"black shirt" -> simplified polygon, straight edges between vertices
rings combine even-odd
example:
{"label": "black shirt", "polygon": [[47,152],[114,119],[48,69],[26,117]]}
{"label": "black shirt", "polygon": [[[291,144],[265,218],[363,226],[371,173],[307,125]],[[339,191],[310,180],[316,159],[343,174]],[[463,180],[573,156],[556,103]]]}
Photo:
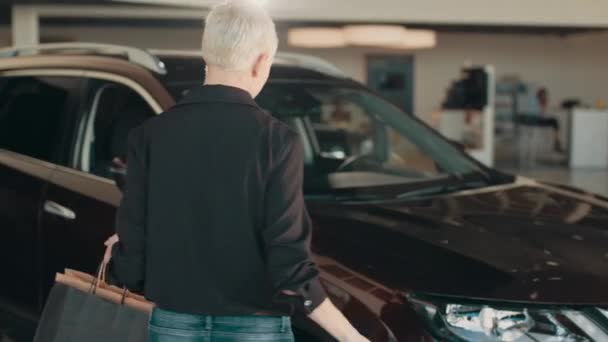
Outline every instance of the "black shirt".
{"label": "black shirt", "polygon": [[[246,91],[226,86],[200,86],[192,89],[184,99],[165,113],[148,121],[131,132],[128,145],[128,170],[125,192],[117,216],[117,232],[121,241],[115,245],[109,272],[110,279],[135,291],[140,292],[163,309],[184,313],[214,315],[247,315],[262,311],[280,314],[291,314],[294,308],[309,314],[327,297],[318,279],[318,270],[310,256],[311,224],[305,206],[302,190],[303,176],[303,151],[298,134],[259,107]],[[298,296],[284,296],[283,290],[294,291]]]}

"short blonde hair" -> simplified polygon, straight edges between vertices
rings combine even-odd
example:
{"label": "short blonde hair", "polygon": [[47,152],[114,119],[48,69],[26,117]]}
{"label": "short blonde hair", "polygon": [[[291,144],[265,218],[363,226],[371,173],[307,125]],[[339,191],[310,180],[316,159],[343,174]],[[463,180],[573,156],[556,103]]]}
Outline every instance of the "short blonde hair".
{"label": "short blonde hair", "polygon": [[278,47],[278,39],[274,22],[267,11],[252,0],[234,0],[225,2],[214,7],[206,18],[205,28],[202,41],[203,58],[207,64],[214,65],[227,70],[244,70],[252,66],[259,54],[267,53],[273,59]]}

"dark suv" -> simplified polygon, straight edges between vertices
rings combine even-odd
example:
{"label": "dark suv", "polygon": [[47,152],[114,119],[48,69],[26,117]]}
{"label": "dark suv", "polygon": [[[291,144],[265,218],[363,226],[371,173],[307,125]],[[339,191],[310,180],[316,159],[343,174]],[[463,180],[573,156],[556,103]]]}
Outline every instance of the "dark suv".
{"label": "dark suv", "polygon": [[[407,114],[326,63],[308,56],[278,55],[268,85],[256,101],[300,133],[305,150],[305,195],[315,227],[312,247],[329,295],[362,332],[373,341],[608,341],[608,231],[608,199],[578,190],[505,175],[480,164],[413,116]],[[103,253],[103,242],[113,231],[115,210],[121,195],[115,183],[127,171],[123,161],[128,130],[171,106],[204,77],[204,65],[199,53],[175,52],[149,52],[127,47],[95,44],[57,44],[0,51],[0,283],[0,302],[6,317],[38,317],[56,272],[68,267],[93,273]],[[296,338],[303,341],[331,340],[318,327],[302,317],[295,318]],[[0,332],[13,337],[18,323],[0,323]]]}

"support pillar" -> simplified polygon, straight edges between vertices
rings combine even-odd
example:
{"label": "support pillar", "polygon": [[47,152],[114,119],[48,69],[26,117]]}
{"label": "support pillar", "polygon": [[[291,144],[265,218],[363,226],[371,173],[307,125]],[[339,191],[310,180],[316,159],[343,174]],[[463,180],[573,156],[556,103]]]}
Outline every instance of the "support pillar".
{"label": "support pillar", "polygon": [[39,14],[33,6],[15,5],[12,8],[12,44],[15,46],[22,46],[35,45],[39,44]]}

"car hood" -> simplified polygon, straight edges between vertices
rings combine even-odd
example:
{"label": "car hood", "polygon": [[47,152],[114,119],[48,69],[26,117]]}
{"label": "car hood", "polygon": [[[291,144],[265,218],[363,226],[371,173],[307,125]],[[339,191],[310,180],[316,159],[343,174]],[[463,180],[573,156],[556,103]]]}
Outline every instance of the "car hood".
{"label": "car hood", "polygon": [[567,188],[527,181],[426,199],[379,204],[333,203],[310,202],[309,206],[315,226],[313,249],[316,254],[329,258],[370,280],[388,288],[403,291],[418,291],[444,295],[496,300],[570,304],[608,304],[608,202],[605,198]]}

